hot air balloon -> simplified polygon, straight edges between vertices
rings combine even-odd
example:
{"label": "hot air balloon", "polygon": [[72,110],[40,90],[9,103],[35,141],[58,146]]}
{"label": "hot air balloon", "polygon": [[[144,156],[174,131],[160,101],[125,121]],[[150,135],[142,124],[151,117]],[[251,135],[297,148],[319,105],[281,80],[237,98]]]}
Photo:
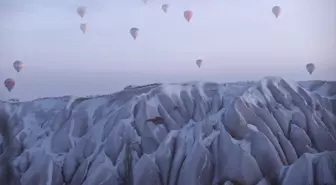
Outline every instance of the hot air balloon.
{"label": "hot air balloon", "polygon": [[134,27],[130,29],[130,33],[134,39],[135,40],[137,38],[139,29]]}
{"label": "hot air balloon", "polygon": [[272,11],[276,18],[278,18],[281,13],[281,8],[278,6],[274,6],[272,9]]}
{"label": "hot air balloon", "polygon": [[80,17],[83,18],[87,11],[87,8],[84,6],[80,6],[77,8],[77,12]]}
{"label": "hot air balloon", "polygon": [[164,13],[168,13],[167,12],[169,5],[167,4],[163,4],[162,7],[161,7],[164,12]]}
{"label": "hot air balloon", "polygon": [[87,30],[87,24],[85,23],[81,23],[80,26],[81,31],[85,34]]}
{"label": "hot air balloon", "polygon": [[11,78],[7,78],[4,82],[5,87],[7,88],[9,92],[12,90],[15,85],[15,81]]}
{"label": "hot air balloon", "polygon": [[143,0],[144,3],[147,4],[148,0]]}
{"label": "hot air balloon", "polygon": [[203,61],[204,60],[199,59],[195,61],[197,62],[196,63],[199,68],[200,68]]}
{"label": "hot air balloon", "polygon": [[18,72],[20,72],[23,67],[23,62],[19,61],[15,61],[13,64],[14,69]]}
{"label": "hot air balloon", "polygon": [[310,75],[311,74],[313,73],[315,69],[315,65],[312,63],[308,63],[306,66],[306,68]]}
{"label": "hot air balloon", "polygon": [[186,10],[184,13],[184,17],[189,23],[193,15],[193,12],[189,10]]}

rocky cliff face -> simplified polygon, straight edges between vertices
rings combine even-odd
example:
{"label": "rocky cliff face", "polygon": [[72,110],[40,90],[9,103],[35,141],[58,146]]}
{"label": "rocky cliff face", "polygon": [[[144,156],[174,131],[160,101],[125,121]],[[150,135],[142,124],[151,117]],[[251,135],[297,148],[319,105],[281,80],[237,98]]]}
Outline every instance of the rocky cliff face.
{"label": "rocky cliff face", "polygon": [[47,98],[26,102],[1,102],[0,107],[3,117],[1,131],[0,160],[2,183],[11,176],[17,181],[13,184],[32,185],[115,185],[121,184],[130,185],[220,185],[238,184],[251,185],[284,184],[288,185],[327,184],[336,184],[336,83],[316,81],[292,84],[282,79],[269,77],[257,82],[248,82],[220,84],[212,83],[154,84],[139,87],[129,86],[122,91],[111,95],[88,97],[71,97]]}

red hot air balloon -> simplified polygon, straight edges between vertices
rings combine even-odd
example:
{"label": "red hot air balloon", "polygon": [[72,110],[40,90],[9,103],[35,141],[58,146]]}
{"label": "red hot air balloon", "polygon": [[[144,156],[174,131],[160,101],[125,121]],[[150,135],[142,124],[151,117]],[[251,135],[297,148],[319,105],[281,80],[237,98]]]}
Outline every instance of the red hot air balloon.
{"label": "red hot air balloon", "polygon": [[134,27],[130,29],[130,33],[134,39],[135,41],[138,35],[139,29]]}
{"label": "red hot air balloon", "polygon": [[20,72],[23,67],[23,62],[19,61],[15,61],[13,64],[14,69],[18,72]]}
{"label": "red hot air balloon", "polygon": [[315,68],[315,65],[312,63],[308,63],[306,66],[306,68],[310,75],[314,72]]}
{"label": "red hot air balloon", "polygon": [[4,82],[5,87],[7,88],[9,92],[12,90],[15,85],[15,81],[11,78],[7,78]]}
{"label": "red hot air balloon", "polygon": [[193,15],[193,12],[190,10],[186,10],[184,13],[184,17],[189,23]]}
{"label": "red hot air balloon", "polygon": [[80,17],[83,18],[87,11],[87,8],[84,6],[80,6],[77,8],[77,12]]}
{"label": "red hot air balloon", "polygon": [[272,13],[274,14],[277,19],[281,13],[281,8],[278,6],[274,6],[272,9]]}
{"label": "red hot air balloon", "polygon": [[161,7],[165,14],[166,13],[167,13],[169,6],[168,4],[163,4]]}

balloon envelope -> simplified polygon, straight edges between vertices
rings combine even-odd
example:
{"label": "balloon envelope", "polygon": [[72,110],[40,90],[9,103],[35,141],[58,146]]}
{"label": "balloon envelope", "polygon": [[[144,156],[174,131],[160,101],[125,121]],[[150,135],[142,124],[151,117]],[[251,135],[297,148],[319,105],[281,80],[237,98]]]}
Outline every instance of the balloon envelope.
{"label": "balloon envelope", "polygon": [[163,4],[162,7],[162,11],[163,9],[164,13],[168,13],[167,12],[169,5],[167,4]]}
{"label": "balloon envelope", "polygon": [[197,66],[200,68],[203,61],[204,60],[198,59],[196,62]]}
{"label": "balloon envelope", "polygon": [[81,23],[80,25],[80,29],[81,29],[83,33],[86,33],[87,29],[87,24],[85,23]]}
{"label": "balloon envelope", "polygon": [[139,29],[134,27],[135,28],[131,28],[130,31],[131,36],[135,39],[134,40],[137,38]]}
{"label": "balloon envelope", "polygon": [[315,65],[312,63],[308,63],[306,66],[306,68],[310,75],[311,74],[313,73],[315,69]]}
{"label": "balloon envelope", "polygon": [[80,17],[83,18],[86,13],[87,10],[85,6],[80,6],[77,8],[77,12]]}
{"label": "balloon envelope", "polygon": [[18,72],[20,72],[23,67],[23,62],[19,61],[15,61],[13,64],[14,69]]}
{"label": "balloon envelope", "polygon": [[193,15],[193,12],[189,10],[186,10],[184,13],[184,17],[189,23]]}
{"label": "balloon envelope", "polygon": [[15,81],[11,78],[7,78],[4,82],[5,87],[7,88],[9,92],[12,90],[15,85]]}
{"label": "balloon envelope", "polygon": [[272,9],[272,11],[276,18],[278,18],[281,13],[281,8],[278,6],[274,6]]}

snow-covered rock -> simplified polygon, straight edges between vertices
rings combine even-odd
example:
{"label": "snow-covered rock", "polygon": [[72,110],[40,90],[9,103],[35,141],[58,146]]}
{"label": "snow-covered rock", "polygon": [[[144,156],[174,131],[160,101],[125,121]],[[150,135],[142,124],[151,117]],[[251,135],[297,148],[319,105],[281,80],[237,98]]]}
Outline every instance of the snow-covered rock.
{"label": "snow-covered rock", "polygon": [[221,84],[213,83],[156,84],[142,86],[129,86],[119,92],[109,95],[82,97],[67,96],[56,98],[46,98],[25,102],[0,102],[1,135],[0,140],[0,181],[9,185],[9,178],[13,179],[13,184],[32,185],[130,185],[205,185],[242,184],[246,185],[291,184],[295,185],[320,184],[336,184],[336,82],[315,81],[292,83],[276,77],[267,77],[258,82],[245,82]]}

